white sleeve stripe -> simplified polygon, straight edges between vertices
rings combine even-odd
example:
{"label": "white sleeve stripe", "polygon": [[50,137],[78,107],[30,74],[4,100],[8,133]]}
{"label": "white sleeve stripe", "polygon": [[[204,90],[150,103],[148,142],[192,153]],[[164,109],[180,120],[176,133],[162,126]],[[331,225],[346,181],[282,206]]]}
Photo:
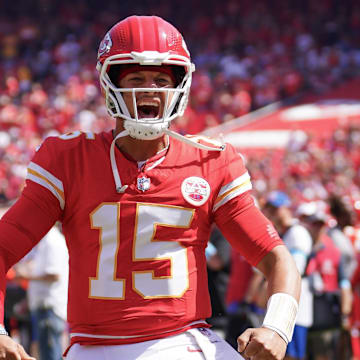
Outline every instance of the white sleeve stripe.
{"label": "white sleeve stripe", "polygon": [[30,162],[28,169],[30,169],[39,174],[44,178],[46,179],[57,188],[62,192],[64,192],[63,183],[57,178],[49,172],[40,166],[33,162]]}
{"label": "white sleeve stripe", "polygon": [[220,197],[234,188],[246,182],[246,181],[250,180],[250,176],[248,172],[247,172],[242,175],[221,188],[219,193],[218,196],[219,197]]}
{"label": "white sleeve stripe", "polygon": [[237,196],[238,196],[247,191],[252,189],[252,186],[250,181],[248,182],[247,182],[246,186],[242,186],[229,193],[218,202],[215,205],[213,209],[213,212],[215,212],[218,208]]}
{"label": "white sleeve stripe", "polygon": [[250,178],[243,183],[231,189],[225,193],[221,196],[218,196],[215,202],[215,204],[219,202],[229,194],[242,188],[247,188],[248,184],[250,183],[251,186]]}
{"label": "white sleeve stripe", "polygon": [[50,183],[42,178],[37,176],[29,171],[27,176],[27,180],[28,179],[46,188],[47,189],[58,199],[60,206],[63,211],[65,204],[65,203],[64,199]]}
{"label": "white sleeve stripe", "polygon": [[36,177],[43,180],[47,183],[52,187],[53,187],[56,192],[64,199],[64,192],[56,186],[47,178],[43,176],[35,171],[31,170],[33,169],[28,169],[28,174],[31,174]]}

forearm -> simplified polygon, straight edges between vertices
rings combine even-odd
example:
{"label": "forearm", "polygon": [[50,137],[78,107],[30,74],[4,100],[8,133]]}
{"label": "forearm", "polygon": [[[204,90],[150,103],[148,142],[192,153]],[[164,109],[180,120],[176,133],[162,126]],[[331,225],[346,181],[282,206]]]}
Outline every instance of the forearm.
{"label": "forearm", "polygon": [[269,299],[267,305],[267,311],[262,326],[256,329],[250,328],[245,331],[238,339],[238,351],[242,353],[245,358],[258,359],[283,359],[285,355],[287,344],[291,341],[297,313],[300,294],[301,278],[294,261],[287,249],[284,245],[278,245],[265,255],[256,266],[264,275],[268,282],[268,289]]}
{"label": "forearm", "polygon": [[293,258],[284,245],[279,245],[270,252],[258,263],[257,267],[264,275],[268,282],[268,294],[269,298],[272,294],[279,293],[285,293],[291,295],[299,302],[301,287],[301,278]]}
{"label": "forearm", "polygon": [[268,296],[267,311],[262,326],[271,329],[279,334],[287,344],[291,341],[297,313],[301,287],[301,278],[294,261],[292,257],[284,245],[276,247],[263,258],[257,266],[264,274],[268,281]]}

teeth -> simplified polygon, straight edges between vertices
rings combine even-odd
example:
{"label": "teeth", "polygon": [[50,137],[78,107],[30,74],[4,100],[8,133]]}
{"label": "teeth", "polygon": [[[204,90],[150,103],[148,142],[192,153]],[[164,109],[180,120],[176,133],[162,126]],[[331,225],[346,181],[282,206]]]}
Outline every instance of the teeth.
{"label": "teeth", "polygon": [[154,101],[141,101],[136,105],[139,106],[151,106],[158,107],[159,105],[159,103]]}

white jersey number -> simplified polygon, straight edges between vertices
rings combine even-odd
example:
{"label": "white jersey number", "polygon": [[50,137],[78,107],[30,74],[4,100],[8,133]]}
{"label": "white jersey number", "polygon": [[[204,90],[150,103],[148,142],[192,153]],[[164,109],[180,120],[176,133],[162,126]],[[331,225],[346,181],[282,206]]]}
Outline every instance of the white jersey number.
{"label": "white jersey number", "polygon": [[[189,228],[193,217],[194,210],[178,207],[153,204],[137,204],[133,250],[133,261],[143,261],[170,260],[171,270],[170,276],[162,276],[156,277],[153,269],[132,272],[132,288],[145,299],[172,297],[181,297],[189,287],[187,253],[186,249],[176,241],[158,241],[155,237],[157,226],[180,228]],[[119,235],[120,231],[119,221],[120,217],[120,203],[103,203],[90,214],[92,227],[100,230],[100,248],[98,257],[97,274],[95,278],[90,278],[90,298],[113,299],[125,299],[125,279],[116,278],[118,251],[121,240]]]}

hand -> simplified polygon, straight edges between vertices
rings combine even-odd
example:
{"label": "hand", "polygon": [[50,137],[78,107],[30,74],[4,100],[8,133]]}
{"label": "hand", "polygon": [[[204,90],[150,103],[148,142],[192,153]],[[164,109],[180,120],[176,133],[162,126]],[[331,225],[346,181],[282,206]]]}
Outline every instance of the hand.
{"label": "hand", "polygon": [[11,337],[4,335],[0,335],[0,360],[37,360],[29,355],[28,355],[22,346],[14,341]]}
{"label": "hand", "polygon": [[238,343],[238,350],[242,355],[245,359],[254,360],[282,360],[285,356],[287,345],[285,341],[274,331],[266,328],[249,328],[242,333],[237,339]]}

